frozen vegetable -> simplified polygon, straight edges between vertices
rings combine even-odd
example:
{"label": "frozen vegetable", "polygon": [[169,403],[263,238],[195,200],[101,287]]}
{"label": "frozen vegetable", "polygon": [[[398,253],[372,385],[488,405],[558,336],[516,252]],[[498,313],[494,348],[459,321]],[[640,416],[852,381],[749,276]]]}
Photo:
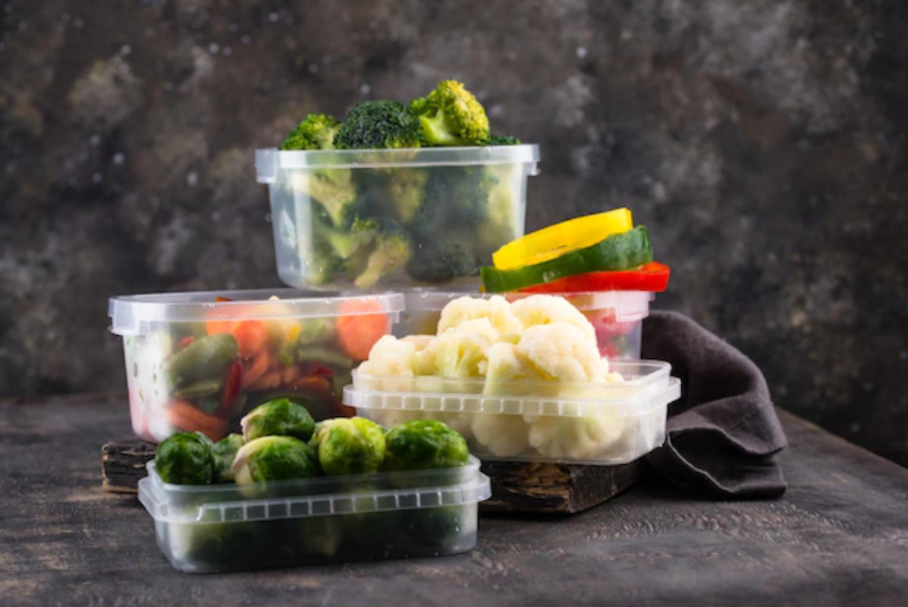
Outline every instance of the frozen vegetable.
{"label": "frozen vegetable", "polygon": [[328,475],[370,474],[376,472],[382,464],[386,450],[384,429],[373,421],[363,418],[354,417],[350,419],[334,419],[321,422],[318,426],[312,442],[317,447],[317,457],[322,469]]}
{"label": "frozen vegetable", "polygon": [[484,266],[480,271],[485,289],[489,292],[499,292],[512,291],[569,276],[598,271],[618,271],[636,268],[653,261],[653,252],[646,226],[638,226],[629,231],[609,236],[597,243],[587,247],[570,251],[550,260],[534,264],[506,270],[501,270],[493,266]]}
{"label": "frozen vegetable", "polygon": [[[487,395],[530,395],[569,399],[588,398],[593,386],[621,382],[620,375],[610,372],[608,360],[601,358],[594,328],[579,310],[559,296],[532,295],[511,303],[499,295],[486,299],[462,298],[452,301],[442,310],[437,336],[397,339],[386,335],[375,345],[368,359],[358,369],[359,383],[380,390],[475,393],[476,379],[481,380],[482,392]],[[499,413],[462,413],[374,409],[369,415],[386,424],[431,417],[450,423],[476,448],[498,457],[512,458],[529,455],[558,459],[594,460],[624,439],[625,425],[622,418],[610,415],[592,416],[559,416]],[[392,430],[386,439],[391,451],[391,435],[400,430]]]}
{"label": "frozen vegetable", "polygon": [[234,482],[235,478],[232,466],[238,451],[243,445],[244,441],[242,436],[238,434],[232,433],[220,440],[211,447],[211,451],[213,462],[213,472],[212,483],[225,483]]}
{"label": "frozen vegetable", "polygon": [[305,442],[311,438],[315,428],[315,422],[306,408],[287,398],[281,398],[272,400],[259,406],[241,420],[244,440],[248,442],[266,436],[290,436]]}
{"label": "frozen vegetable", "polygon": [[415,99],[409,105],[410,111],[417,116],[422,127],[422,136],[428,145],[447,146],[482,145],[488,143],[490,135],[489,122],[485,110],[472,93],[466,90],[462,83],[452,80],[441,81],[426,97]]}
{"label": "frozen vegetable", "polygon": [[358,103],[346,116],[333,140],[335,149],[418,148],[422,141],[422,132],[419,119],[404,106],[398,102],[387,100],[371,100]]}
{"label": "frozen vegetable", "polygon": [[311,447],[298,439],[286,436],[265,436],[245,443],[238,451],[232,467],[236,484],[249,484],[258,482],[297,479],[318,476],[320,471],[314,459]]}
{"label": "frozen vegetable", "polygon": [[159,475],[165,483],[197,485],[202,484],[211,484],[214,472],[211,440],[201,433],[193,432],[176,434],[161,443],[157,448],[155,454],[155,465]]}
{"label": "frozen vegetable", "polygon": [[651,262],[636,269],[621,271],[610,271],[594,272],[569,276],[546,283],[542,283],[521,289],[525,293],[568,293],[614,291],[642,291],[652,293],[658,293],[666,290],[670,274],[670,267],[658,262]]}
{"label": "frozen vegetable", "polygon": [[[514,164],[463,166],[433,165],[429,158],[425,167],[376,166],[363,170],[324,168],[291,172],[286,183],[293,194],[307,194],[314,202],[309,219],[298,218],[297,247],[306,283],[316,285],[351,283],[362,289],[396,282],[445,283],[462,277],[477,276],[481,265],[489,263],[494,250],[520,233],[522,222],[515,196]],[[371,100],[358,103],[340,123],[327,114],[309,114],[285,139],[281,150],[397,150],[393,158],[376,154],[375,160],[385,162],[418,158],[421,147],[519,145],[515,136],[490,136],[488,118],[482,104],[459,82],[447,79],[426,95],[405,105],[393,100]]]}
{"label": "frozen vegetable", "polygon": [[438,468],[450,468],[467,465],[469,453],[466,441],[461,435],[440,421],[427,419],[409,421],[396,426],[389,431],[385,437],[386,447],[386,454],[382,469],[388,471],[429,469]]}

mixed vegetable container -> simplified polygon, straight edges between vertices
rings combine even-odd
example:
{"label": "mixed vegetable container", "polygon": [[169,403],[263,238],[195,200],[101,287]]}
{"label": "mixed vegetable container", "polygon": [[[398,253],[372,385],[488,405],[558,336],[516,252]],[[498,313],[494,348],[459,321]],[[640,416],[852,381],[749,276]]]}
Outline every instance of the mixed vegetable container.
{"label": "mixed vegetable container", "polygon": [[489,479],[479,471],[479,459],[607,465],[630,462],[663,444],[667,405],[680,396],[680,384],[665,362],[640,360],[641,327],[655,293],[666,289],[670,268],[655,261],[648,232],[625,208],[573,219],[524,236],[527,177],[537,173],[538,147],[492,133],[484,108],[461,83],[450,80],[405,105],[391,100],[362,101],[341,122],[326,114],[308,114],[277,149],[256,151],[257,180],[269,185],[278,276],[294,289],[141,295],[110,299],[111,331],[123,337],[132,424],[137,436],[160,443],[138,495],[154,520],[158,545],[177,570],[209,572],[352,560],[455,554],[476,545],[477,504],[490,496]]}

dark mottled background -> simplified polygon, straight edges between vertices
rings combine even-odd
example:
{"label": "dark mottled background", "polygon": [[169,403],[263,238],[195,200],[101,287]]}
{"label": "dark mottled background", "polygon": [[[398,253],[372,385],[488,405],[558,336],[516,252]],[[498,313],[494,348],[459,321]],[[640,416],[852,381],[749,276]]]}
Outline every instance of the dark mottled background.
{"label": "dark mottled background", "polygon": [[464,80],[486,105],[497,129],[542,145],[542,174],[530,183],[528,228],[617,205],[629,205],[654,236],[658,257],[674,267],[672,286],[657,305],[683,310],[742,349],[764,368],[778,403],[884,455],[908,465],[908,156],[905,151],[908,115],[908,8],[902,2],[825,0],[585,1],[578,0],[313,2],[185,0],[0,0],[0,395],[19,395],[123,389],[120,342],[106,333],[106,297],[133,292],[276,285],[266,189],[254,181],[253,148],[273,146],[309,110],[342,114],[361,98],[413,98],[448,76]]}

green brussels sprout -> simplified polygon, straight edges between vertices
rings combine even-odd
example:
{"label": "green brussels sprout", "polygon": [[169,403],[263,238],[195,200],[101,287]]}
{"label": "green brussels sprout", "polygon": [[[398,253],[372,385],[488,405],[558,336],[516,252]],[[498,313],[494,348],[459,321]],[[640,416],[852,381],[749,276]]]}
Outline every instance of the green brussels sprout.
{"label": "green brussels sprout", "polygon": [[258,565],[270,547],[265,543],[262,531],[267,522],[230,521],[217,523],[171,523],[167,525],[168,542],[169,550],[179,569],[188,571],[213,572],[248,569]]}
{"label": "green brussels sprout", "polygon": [[319,470],[309,446],[296,438],[283,436],[266,436],[246,443],[238,451],[232,467],[236,484],[249,484],[258,482],[297,479],[319,476]]}
{"label": "green brussels sprout", "polygon": [[384,458],[386,448],[383,428],[370,420],[358,417],[350,418],[338,418],[324,421],[318,425],[312,444],[317,446],[318,461],[326,475],[345,475],[368,474],[377,472]]}
{"label": "green brussels sprout", "polygon": [[158,445],[155,454],[155,462],[157,473],[164,482],[172,484],[201,485],[211,484],[213,477],[213,470],[212,443],[210,439],[198,432],[176,434],[168,438]]}
{"label": "green brussels sprout", "polygon": [[418,419],[402,423],[389,430],[385,438],[387,451],[382,469],[388,471],[417,470],[460,467],[468,463],[469,453],[466,440],[457,432],[441,421],[429,419]]}
{"label": "green brussels sprout", "polygon": [[315,422],[306,408],[288,398],[278,398],[267,402],[255,408],[241,420],[244,440],[248,442],[266,436],[287,436],[299,439],[304,442],[311,438],[315,429]]}
{"label": "green brussels sprout", "polygon": [[213,483],[228,483],[234,481],[234,474],[232,470],[232,465],[238,451],[243,445],[244,441],[241,435],[233,433],[222,439],[212,446],[211,451],[213,459],[214,472]]}

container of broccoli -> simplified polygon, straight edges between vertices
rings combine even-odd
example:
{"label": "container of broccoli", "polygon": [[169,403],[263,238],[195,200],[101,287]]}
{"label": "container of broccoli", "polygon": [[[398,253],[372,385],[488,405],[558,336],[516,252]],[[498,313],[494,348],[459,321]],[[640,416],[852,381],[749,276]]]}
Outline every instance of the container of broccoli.
{"label": "container of broccoli", "polygon": [[283,282],[297,288],[334,289],[452,285],[479,285],[479,267],[490,264],[492,252],[524,233],[527,177],[537,174],[538,146],[521,144],[515,137],[492,135],[483,105],[457,81],[443,81],[427,95],[406,105],[390,100],[364,101],[353,108],[341,122],[326,114],[309,114],[288,136],[279,148],[256,151],[257,180],[269,185],[278,273]]}
{"label": "container of broccoli", "polygon": [[[403,308],[402,294],[335,293],[278,289],[274,290],[201,292],[116,297],[110,300],[111,331],[123,338],[131,419],[137,436],[156,443],[180,432],[198,432],[217,442],[232,432],[241,433],[240,419],[257,405],[278,398],[305,406],[312,418],[273,421],[249,420],[246,439],[272,432],[271,422],[296,427],[296,437],[307,442],[317,420],[352,414],[341,402],[342,388],[350,382],[351,370],[369,355],[371,347],[383,336],[390,333]],[[229,452],[230,444],[221,447]]]}
{"label": "container of broccoli", "polygon": [[148,464],[148,476],[139,482],[139,499],[155,521],[157,545],[176,569],[194,573],[210,573],[354,561],[450,555],[471,550],[476,543],[478,503],[491,496],[489,481],[479,470],[479,460],[470,456],[463,465],[452,468],[406,470],[361,475],[325,476],[243,484],[188,485],[164,483],[153,461]]}

